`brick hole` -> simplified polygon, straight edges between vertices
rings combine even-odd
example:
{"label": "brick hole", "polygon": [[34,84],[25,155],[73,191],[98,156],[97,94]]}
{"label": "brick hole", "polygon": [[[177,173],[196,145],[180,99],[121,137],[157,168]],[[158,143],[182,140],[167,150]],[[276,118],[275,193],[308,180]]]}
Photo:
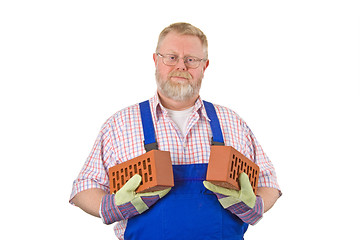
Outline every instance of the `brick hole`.
{"label": "brick hole", "polygon": [[152,172],[151,165],[148,165],[148,171],[149,175],[152,175]]}
{"label": "brick hole", "polygon": [[233,171],[234,163],[234,161],[232,161],[231,164],[231,170],[229,171]]}
{"label": "brick hole", "polygon": [[117,183],[117,188],[115,189],[119,190],[120,189],[120,185],[121,184]]}
{"label": "brick hole", "polygon": [[128,170],[129,169],[125,168],[125,177],[128,177]]}
{"label": "brick hole", "polygon": [[150,162],[150,158],[147,158],[147,162]]}
{"label": "brick hole", "polygon": [[120,171],[122,174],[124,171],[124,169],[122,167]]}
{"label": "brick hole", "polygon": [[243,169],[244,162],[242,161],[241,161],[241,172]]}
{"label": "brick hole", "polygon": [[119,180],[119,173],[120,172],[116,171],[116,180]]}
{"label": "brick hole", "polygon": [[131,170],[129,174],[131,179],[132,175],[133,177],[133,172]]}
{"label": "brick hole", "polygon": [[111,179],[114,181],[112,181],[113,183],[113,188],[116,188],[116,185],[115,178]]}
{"label": "brick hole", "polygon": [[149,177],[149,181],[153,181],[153,178],[151,177]]}
{"label": "brick hole", "polygon": [[148,174],[146,172],[144,175],[144,180],[146,184],[148,181]]}
{"label": "brick hole", "polygon": [[121,175],[121,184],[124,185],[125,183],[124,179],[124,175]]}
{"label": "brick hole", "polygon": [[129,170],[133,169],[132,168],[132,165],[129,165]]}
{"label": "brick hole", "polygon": [[114,173],[113,171],[112,176],[115,176],[115,172]]}
{"label": "brick hole", "polygon": [[143,169],[146,170],[146,163],[144,159],[142,163],[143,163]]}
{"label": "brick hole", "polygon": [[135,175],[138,171],[137,166],[138,165],[134,164],[134,169]]}

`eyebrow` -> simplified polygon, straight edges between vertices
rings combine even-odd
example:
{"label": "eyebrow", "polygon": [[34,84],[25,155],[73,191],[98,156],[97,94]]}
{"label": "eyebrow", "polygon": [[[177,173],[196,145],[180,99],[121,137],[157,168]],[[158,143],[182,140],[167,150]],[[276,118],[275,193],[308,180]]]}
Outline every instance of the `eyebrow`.
{"label": "eyebrow", "polygon": [[[171,50],[169,52],[171,53],[165,53],[165,55],[170,55],[168,54],[172,55],[175,55],[179,57],[179,53],[178,55],[175,51]],[[184,57],[192,57],[200,59],[202,58],[192,55],[184,55]]]}

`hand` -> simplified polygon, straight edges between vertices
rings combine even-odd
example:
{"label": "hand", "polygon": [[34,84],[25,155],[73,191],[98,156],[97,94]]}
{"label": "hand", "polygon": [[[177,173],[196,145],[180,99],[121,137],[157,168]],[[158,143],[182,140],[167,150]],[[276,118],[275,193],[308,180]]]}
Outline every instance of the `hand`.
{"label": "hand", "polygon": [[244,202],[248,207],[253,208],[255,205],[256,200],[256,196],[253,191],[252,187],[247,174],[243,172],[243,173],[240,174],[239,179],[240,188],[241,188],[239,191],[225,188],[215,185],[207,181],[203,182],[204,186],[211,191],[217,193],[227,196],[220,199],[219,200],[221,204],[224,208],[228,208],[230,206],[240,202]]}
{"label": "hand", "polygon": [[[118,207],[119,206],[130,203],[134,206],[139,213],[140,214],[145,211],[159,199],[166,195],[171,189],[171,188],[153,192],[141,193],[136,193],[135,191],[138,187],[140,184],[142,179],[140,175],[136,174],[131,178],[126,183],[121,189],[116,192],[115,197],[115,203]],[[149,199],[157,199],[155,202],[149,202]],[[150,206],[146,205],[148,204],[152,204]]]}
{"label": "hand", "polygon": [[125,220],[142,213],[147,210],[160,199],[168,193],[172,188],[168,188],[163,190],[153,192],[141,193],[136,193],[135,191],[140,184],[142,179],[140,175],[136,174],[131,178],[128,181],[123,187],[114,194],[104,196],[101,205],[100,211],[100,215],[106,224],[110,224],[116,221]]}
{"label": "hand", "polygon": [[241,173],[239,177],[240,190],[233,190],[217,186],[207,181],[202,182],[206,188],[214,192],[222,206],[234,214],[246,223],[253,225],[257,223],[262,217],[264,212],[263,209],[264,209],[263,202],[262,198],[254,194],[248,177],[245,173]]}

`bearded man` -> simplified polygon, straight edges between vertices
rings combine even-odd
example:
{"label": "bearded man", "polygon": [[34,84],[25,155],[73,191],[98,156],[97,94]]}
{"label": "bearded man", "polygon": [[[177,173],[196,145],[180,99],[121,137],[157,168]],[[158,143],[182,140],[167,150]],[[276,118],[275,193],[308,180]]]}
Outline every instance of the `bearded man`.
{"label": "bearded man", "polygon": [[[114,114],[103,126],[92,150],[73,186],[70,202],[92,215],[101,218],[105,224],[117,223],[115,227],[117,239],[242,239],[248,225],[257,223],[274,204],[281,194],[274,167],[264,152],[246,123],[233,111],[225,107],[211,104],[202,100],[199,94],[205,71],[209,65],[207,38],[201,30],[187,23],[174,23],[163,30],[160,34],[156,50],[153,55],[156,71],[157,94],[152,98],[141,104],[135,104]],[[174,175],[174,187],[142,195],[135,192],[141,181],[141,177],[136,175],[128,181],[126,191],[122,188],[115,194],[109,193],[109,168],[132,159],[143,154],[146,150],[146,134],[140,130],[143,126],[141,109],[144,105],[148,107],[148,112],[156,139],[156,143],[152,148],[170,152]],[[223,145],[233,147],[259,166],[259,174],[257,196],[251,191],[245,191],[251,187],[247,175],[240,175],[239,182],[241,189],[237,191],[218,187],[205,181],[211,146],[214,142],[215,133],[212,124],[218,121]],[[213,106],[212,117],[205,105]]]}

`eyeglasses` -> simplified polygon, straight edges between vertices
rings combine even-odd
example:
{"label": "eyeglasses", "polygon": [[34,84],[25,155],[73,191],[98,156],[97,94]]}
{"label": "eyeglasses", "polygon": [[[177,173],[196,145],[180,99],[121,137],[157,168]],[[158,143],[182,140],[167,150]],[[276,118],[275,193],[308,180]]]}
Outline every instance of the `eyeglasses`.
{"label": "eyeglasses", "polygon": [[167,54],[163,55],[159,53],[156,53],[158,56],[162,58],[162,61],[165,65],[170,66],[174,66],[178,63],[179,59],[183,59],[184,61],[185,66],[189,68],[195,68],[199,67],[201,61],[203,61],[207,59],[202,59],[195,57],[190,56],[182,58],[178,58],[180,57],[174,54]]}

